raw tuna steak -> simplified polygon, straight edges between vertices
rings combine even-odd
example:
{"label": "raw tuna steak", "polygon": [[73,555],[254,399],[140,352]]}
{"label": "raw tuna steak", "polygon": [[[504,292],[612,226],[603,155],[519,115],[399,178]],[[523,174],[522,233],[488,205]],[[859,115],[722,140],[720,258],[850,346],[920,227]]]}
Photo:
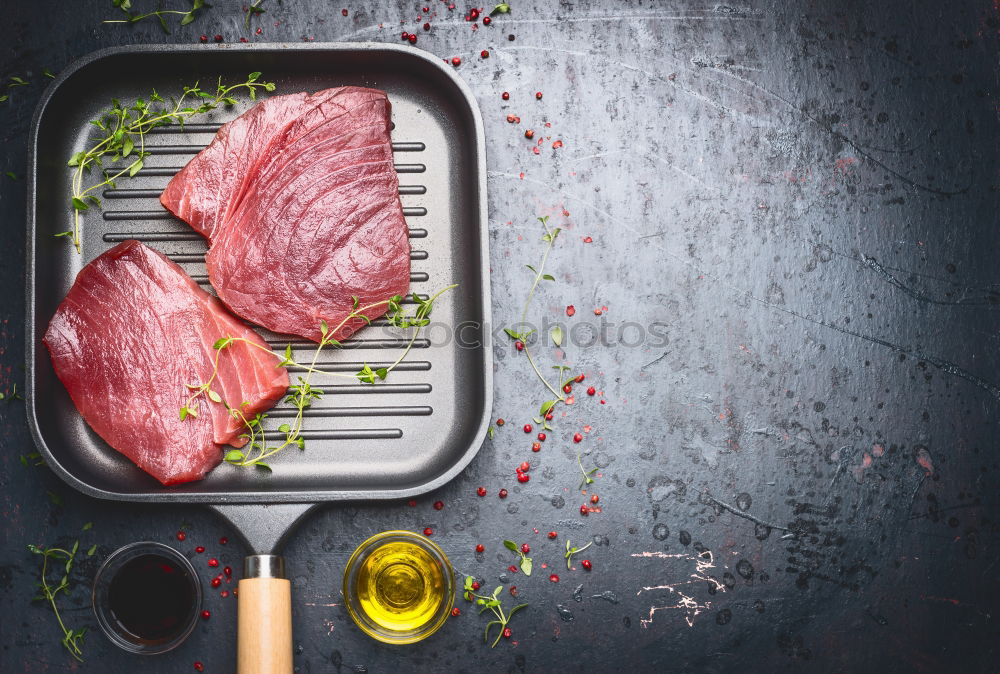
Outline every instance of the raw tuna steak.
{"label": "raw tuna steak", "polygon": [[[391,144],[390,102],[383,91],[346,86],[310,94],[296,94],[270,98],[221,128],[213,142],[173,178],[161,196],[161,204],[208,238],[210,247],[206,259],[209,277],[220,298],[234,313],[276,332],[296,334],[319,341],[321,319],[334,328],[351,313],[355,296],[363,306],[408,293],[410,272],[408,232],[399,197]],[[365,321],[353,318],[333,336],[338,339],[351,335]],[[385,312],[380,308],[365,313],[372,318]]]}
{"label": "raw tuna steak", "polygon": [[86,422],[110,445],[166,485],[198,480],[222,460],[222,445],[242,446],[241,424],[227,413],[223,405],[212,403],[202,394],[192,405],[198,415],[181,421],[179,411],[191,393],[185,385],[206,382],[211,377],[215,355],[220,352],[218,376],[212,386],[231,406],[249,403],[243,410],[248,418],[271,407],[286,391],[289,382],[285,368],[276,367],[278,359],[259,349],[238,341],[218,353],[212,345],[225,336],[243,337],[267,348],[260,336],[226,312],[221,303],[194,283],[181,268],[161,254],[131,239],[116,246],[85,266],[51,320],[44,339],[57,374]]}

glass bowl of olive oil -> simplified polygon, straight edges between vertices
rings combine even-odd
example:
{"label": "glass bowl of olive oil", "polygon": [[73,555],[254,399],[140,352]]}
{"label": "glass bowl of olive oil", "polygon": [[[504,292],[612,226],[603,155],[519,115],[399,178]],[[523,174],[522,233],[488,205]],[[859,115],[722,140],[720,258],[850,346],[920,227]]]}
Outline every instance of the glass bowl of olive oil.
{"label": "glass bowl of olive oil", "polygon": [[344,575],[343,592],[347,609],[355,623],[368,635],[380,641],[393,644],[405,644],[417,642],[436,632],[446,621],[452,608],[454,597],[454,571],[442,549],[428,538],[412,532],[396,530],[380,533],[364,541],[350,557]]}

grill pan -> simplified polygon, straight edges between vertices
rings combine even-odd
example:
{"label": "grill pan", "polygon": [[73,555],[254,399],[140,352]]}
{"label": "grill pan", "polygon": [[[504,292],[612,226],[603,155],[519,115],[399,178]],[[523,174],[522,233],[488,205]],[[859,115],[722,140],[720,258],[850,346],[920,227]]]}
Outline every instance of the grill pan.
{"label": "grill pan", "polygon": [[[98,51],[67,67],[45,92],[33,118],[28,169],[27,276],[27,415],[33,437],[48,465],[67,483],[89,496],[123,501],[208,503],[240,530],[253,554],[246,567],[262,577],[280,575],[280,559],[273,556],[292,527],[312,506],[325,501],[406,498],[437,488],[456,476],[473,458],[485,437],[492,400],[492,374],[486,346],[490,311],[483,124],[470,89],[437,58],[411,48],[382,44],[135,45]],[[115,98],[125,102],[149,97],[153,87],[167,99],[195,81],[213,89],[220,74],[224,82],[241,82],[254,70],[278,86],[273,95],[348,85],[370,86],[386,91],[392,104],[394,156],[411,244],[411,291],[425,296],[450,283],[461,284],[436,301],[430,330],[425,328],[405,361],[384,382],[371,387],[314,375],[313,382],[327,394],[304,413],[305,450],[288,449],[271,461],[273,474],[221,465],[200,482],[165,488],[107,445],[84,422],[55,374],[40,338],[56,308],[85,263],[125,239],[135,238],[169,256],[210,292],[203,258],[207,248],[202,237],[162,208],[157,199],[171,177],[210,141],[219,126],[249,108],[246,95],[233,110],[218,109],[182,127],[164,127],[147,134],[148,157],[141,172],[102,193],[103,210],[84,213],[81,256],[67,239],[52,236],[71,228],[69,156],[88,147],[92,120]],[[338,350],[324,350],[319,367],[342,372],[390,364],[400,353],[408,336],[377,320]],[[260,330],[266,342],[279,350],[290,342],[300,363],[312,343]],[[270,412],[270,429],[294,415],[294,410],[282,402]],[[241,587],[241,628],[253,603]],[[241,638],[240,672],[247,670]]]}

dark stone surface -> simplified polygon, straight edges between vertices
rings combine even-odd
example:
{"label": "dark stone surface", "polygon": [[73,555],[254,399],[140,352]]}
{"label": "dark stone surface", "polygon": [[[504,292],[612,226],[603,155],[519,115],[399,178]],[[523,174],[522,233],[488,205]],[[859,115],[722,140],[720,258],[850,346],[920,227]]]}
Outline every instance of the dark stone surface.
{"label": "dark stone surface", "polygon": [[[487,124],[495,322],[515,322],[529,279],[522,267],[541,252],[534,216],[548,213],[565,228],[548,267],[559,281],[539,293],[533,316],[579,326],[565,357],[599,389],[606,405],[580,391],[538,455],[519,429],[545,397],[524,362],[506,345],[496,346],[496,414],[510,420],[458,480],[417,503],[349,504],[325,508],[305,523],[286,550],[295,592],[296,665],[299,671],[732,671],[918,671],[991,670],[997,654],[997,509],[998,311],[997,10],[993,2],[698,3],[516,2],[513,13],[477,30],[435,1],[429,34],[413,23],[421,3],[378,8],[318,0],[265,1],[260,36],[244,30],[240,2],[218,0],[193,23],[165,36],[154,23],[104,26],[111,2],[4,3],[2,75],[29,79],[0,104],[0,174],[0,214],[4,245],[0,276],[0,392],[23,380],[24,164],[30,114],[47,80],[42,74],[102,46],[145,42],[194,42],[200,34],[273,41],[399,40],[401,30],[417,30],[420,48],[464,59],[459,70],[477,94]],[[31,602],[38,563],[25,544],[79,540],[99,552],[80,561],[63,612],[69,624],[88,628],[85,670],[166,672],[233,670],[235,602],[212,591],[200,545],[237,567],[243,552],[235,536],[204,508],[134,506],[94,501],[74,493],[43,467],[23,467],[17,457],[32,450],[20,402],[0,402],[2,537],[0,560],[0,670],[48,671],[72,668],[49,610]],[[459,570],[493,583],[511,561],[499,542],[505,537],[531,543],[537,572],[510,576],[530,608],[513,619],[514,639],[492,650],[482,644],[483,620],[467,609],[425,644],[395,649],[370,641],[351,624],[337,590],[348,553],[364,538],[382,529],[431,527]],[[145,660],[116,651],[95,629],[86,587],[101,557],[139,538],[172,542],[203,568],[212,618],[172,655]],[[602,512],[581,517],[572,434],[586,424],[593,428],[581,445],[587,465],[598,465]],[[567,536],[590,547],[593,572],[566,571],[560,552]],[[659,330],[637,346],[622,346],[618,328],[628,322]],[[527,485],[514,481],[513,467],[527,457],[537,464]],[[522,134],[527,126],[546,139],[536,156]],[[603,319],[614,325],[597,344],[584,345]],[[684,593],[697,608],[663,608],[677,605]],[[187,541],[172,539],[186,521]],[[542,350],[546,371],[555,354]]]}

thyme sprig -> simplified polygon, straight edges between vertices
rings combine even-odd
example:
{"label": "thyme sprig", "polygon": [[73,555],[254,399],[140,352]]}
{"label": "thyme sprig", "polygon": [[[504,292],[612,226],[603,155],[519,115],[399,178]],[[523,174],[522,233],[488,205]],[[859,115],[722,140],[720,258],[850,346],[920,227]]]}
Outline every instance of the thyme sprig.
{"label": "thyme sprig", "polygon": [[490,633],[494,625],[498,626],[498,633],[491,647],[496,647],[513,615],[518,611],[529,606],[526,603],[514,606],[505,614],[499,594],[503,589],[502,585],[497,587],[491,595],[480,595],[475,593],[473,589],[474,577],[466,576],[463,587],[464,595],[467,600],[475,599],[481,614],[489,609],[497,619],[487,623],[484,633],[484,643],[488,642]]}
{"label": "thyme sprig", "polygon": [[[384,380],[407,356],[422,328],[428,325],[434,303],[441,295],[458,286],[453,283],[425,299],[414,293],[412,297],[417,306],[412,314],[407,314],[402,305],[402,295],[361,306],[357,297],[353,298],[353,309],[331,330],[325,321],[320,322],[321,338],[309,364],[305,365],[294,360],[290,343],[283,352],[275,352],[247,338],[228,336],[221,338],[214,343],[213,371],[206,382],[186,385],[191,392],[180,411],[181,420],[197,416],[195,401],[204,394],[212,403],[223,404],[230,415],[241,423],[246,431],[240,436],[248,441],[243,449],[230,449],[224,456],[225,462],[238,466],[252,465],[262,469],[271,470],[266,460],[292,445],[304,450],[306,441],[301,436],[304,411],[325,392],[311,384],[312,374],[319,374],[356,379],[361,383],[374,385],[377,379]],[[250,404],[245,401],[234,407],[211,387],[218,376],[220,358],[223,352],[235,343],[243,343],[263,351],[279,359],[277,367],[295,367],[305,371],[304,376],[297,376],[297,384],[291,386],[285,400],[297,410],[293,422],[281,424],[278,429],[285,437],[277,445],[267,445],[262,424],[268,415],[262,412],[248,419],[242,411]],[[352,374],[324,371],[316,367],[319,355],[325,347],[340,347],[342,343],[333,337],[350,321],[360,319],[370,324],[367,312],[382,307],[386,308],[389,324],[401,328],[415,328],[404,350],[390,366],[373,369],[366,361],[358,372]]]}
{"label": "thyme sprig", "polygon": [[249,30],[249,23],[252,16],[257,16],[266,12],[266,10],[261,6],[265,0],[255,0],[245,8],[245,28]]}
{"label": "thyme sprig", "polygon": [[[42,557],[39,587],[39,594],[34,597],[34,601],[47,601],[51,607],[63,635],[61,643],[77,661],[82,662],[82,642],[87,628],[74,629],[68,628],[62,618],[57,602],[60,593],[68,594],[70,590],[69,578],[79,549],[79,540],[75,540],[70,549],[55,547],[41,547],[34,545],[27,545],[29,551]],[[50,561],[53,567],[62,571],[58,584],[53,585],[49,584]],[[90,557],[96,552],[96,546],[91,546],[86,553]],[[84,531],[91,529],[91,522],[83,526]]]}
{"label": "thyme sprig", "polygon": [[581,548],[571,547],[571,543],[569,539],[567,539],[565,556],[567,569],[571,571],[571,562],[573,555],[583,551],[590,547],[594,543],[591,541],[589,542]]}
{"label": "thyme sprig", "polygon": [[[93,206],[100,209],[101,203],[95,192],[106,186],[116,187],[115,181],[123,176],[134,177],[143,167],[145,158],[150,154],[146,149],[145,137],[152,129],[171,124],[183,125],[191,117],[209,112],[221,106],[231,106],[237,103],[234,93],[244,89],[254,101],[258,90],[274,91],[274,83],[259,81],[261,72],[249,73],[245,82],[226,86],[219,77],[214,92],[202,89],[197,81],[193,86],[185,86],[180,96],[170,105],[153,89],[148,101],[140,98],[130,106],[112,98],[112,107],[90,122],[103,133],[103,137],[88,149],[72,155],[66,165],[74,169],[71,183],[71,206],[73,210],[73,229],[55,235],[70,237],[79,254],[81,251],[81,216]],[[100,182],[84,187],[84,178],[95,166],[102,167],[105,160],[116,162],[128,159],[128,165],[110,170]]]}
{"label": "thyme sprig", "polygon": [[[562,391],[563,387],[572,382],[574,378],[565,376],[570,367],[562,365],[552,366],[558,372],[555,386],[541,372],[531,352],[529,340],[536,330],[517,331],[511,328],[504,328],[505,333],[512,339],[523,345],[522,350],[537,377],[554,397],[542,403],[538,415],[533,421],[543,425],[544,430],[552,430],[544,417],[559,403],[566,403],[567,397]],[[540,262],[537,267],[530,265],[525,265],[534,275],[534,279],[523,306],[519,326],[526,325],[527,315],[536,290],[542,281],[555,281],[554,276],[545,273],[545,264],[562,228],[550,227],[548,223],[549,216],[536,218],[544,227],[544,233],[541,238],[546,245]],[[557,346],[561,346],[563,335],[562,330],[554,328],[549,335]]]}
{"label": "thyme sprig", "polygon": [[520,559],[519,565],[521,570],[526,576],[530,576],[533,568],[532,559],[529,557],[519,548],[515,542],[508,540],[503,540],[503,546],[519,555]]}
{"label": "thyme sprig", "polygon": [[192,6],[190,10],[158,10],[142,14],[131,12],[132,0],[112,0],[113,6],[125,13],[126,19],[111,19],[103,21],[103,23],[126,23],[133,24],[152,17],[157,19],[164,33],[171,34],[166,19],[168,15],[182,15],[180,25],[184,26],[194,21],[199,10],[210,7],[205,0],[191,0]]}
{"label": "thyme sprig", "polygon": [[582,464],[582,460],[579,454],[577,453],[578,465],[582,474],[583,478],[577,490],[581,490],[586,486],[596,481],[591,476],[598,470],[598,466],[590,470],[585,470]]}

